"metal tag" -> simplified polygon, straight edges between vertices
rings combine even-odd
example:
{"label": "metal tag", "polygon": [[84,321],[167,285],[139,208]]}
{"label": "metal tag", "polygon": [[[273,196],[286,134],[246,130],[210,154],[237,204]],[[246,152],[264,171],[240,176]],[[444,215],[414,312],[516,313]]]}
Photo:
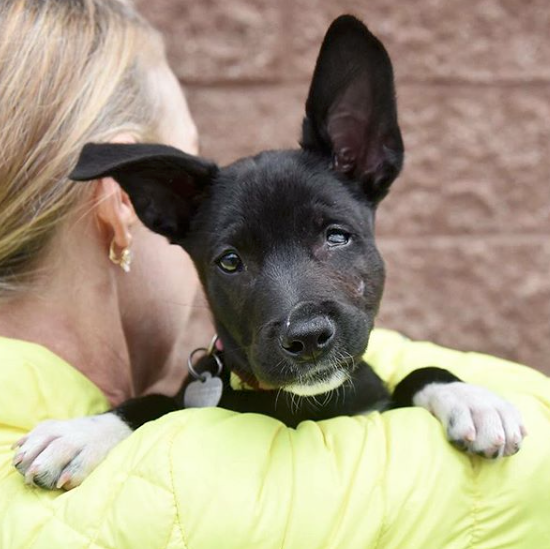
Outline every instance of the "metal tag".
{"label": "metal tag", "polygon": [[216,407],[220,402],[223,390],[223,381],[218,377],[213,375],[209,372],[204,372],[201,379],[193,380],[186,388],[184,394],[184,408]]}

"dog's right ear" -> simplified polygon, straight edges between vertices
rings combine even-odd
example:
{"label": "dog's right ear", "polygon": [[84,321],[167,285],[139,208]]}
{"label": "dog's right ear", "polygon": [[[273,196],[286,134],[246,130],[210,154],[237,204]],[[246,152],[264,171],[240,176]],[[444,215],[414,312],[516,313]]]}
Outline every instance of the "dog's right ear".
{"label": "dog's right ear", "polygon": [[314,151],[331,159],[333,169],[352,180],[360,182],[367,198],[374,204],[378,203],[387,193],[391,184],[400,172],[403,160],[403,144],[398,124],[392,66],[388,55],[383,45],[367,28],[362,22],[350,15],[342,15],[333,22],[326,33],[317,61],[307,101],[301,144],[304,149]]}
{"label": "dog's right ear", "polygon": [[207,191],[209,185],[219,170],[215,164],[201,158],[190,155],[170,146],[155,144],[125,144],[115,143],[95,144],[91,143],[84,146],[77,164],[69,177],[76,181],[88,181],[106,177],[113,177],[128,194],[139,218],[151,230],[167,237],[172,241],[177,241],[183,238],[189,230],[190,223]]}

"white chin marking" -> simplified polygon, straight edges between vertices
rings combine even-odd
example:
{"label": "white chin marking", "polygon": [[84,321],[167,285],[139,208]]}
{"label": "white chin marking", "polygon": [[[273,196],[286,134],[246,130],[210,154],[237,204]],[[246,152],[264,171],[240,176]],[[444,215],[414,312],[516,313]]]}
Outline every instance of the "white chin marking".
{"label": "white chin marking", "polygon": [[348,378],[348,375],[344,372],[340,370],[334,370],[327,378],[322,381],[309,384],[294,383],[283,388],[284,391],[295,394],[299,396],[312,396],[326,393],[335,389],[342,385]]}

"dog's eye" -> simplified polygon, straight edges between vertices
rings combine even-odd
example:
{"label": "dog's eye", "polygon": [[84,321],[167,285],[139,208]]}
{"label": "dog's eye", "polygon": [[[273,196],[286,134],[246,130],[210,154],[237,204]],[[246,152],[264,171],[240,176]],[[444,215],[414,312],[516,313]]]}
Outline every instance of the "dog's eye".
{"label": "dog's eye", "polygon": [[243,265],[242,261],[238,255],[234,252],[227,252],[217,259],[216,263],[222,271],[229,273],[233,273],[243,270]]}
{"label": "dog's eye", "polygon": [[341,229],[336,228],[332,228],[327,231],[326,236],[326,240],[330,246],[339,246],[347,244],[350,240],[351,234]]}

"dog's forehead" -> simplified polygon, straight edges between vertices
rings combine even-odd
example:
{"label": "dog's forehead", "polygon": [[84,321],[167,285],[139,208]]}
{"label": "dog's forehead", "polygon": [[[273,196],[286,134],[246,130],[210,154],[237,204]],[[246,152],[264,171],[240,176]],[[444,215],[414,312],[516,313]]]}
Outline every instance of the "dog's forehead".
{"label": "dog's forehead", "polygon": [[281,237],[285,235],[292,236],[305,227],[314,227],[337,221],[359,222],[368,210],[356,200],[342,182],[329,171],[327,161],[298,151],[275,151],[239,161],[224,171],[214,192],[212,206],[215,210],[216,225],[215,232],[221,238],[245,234],[270,237],[274,235]]}

